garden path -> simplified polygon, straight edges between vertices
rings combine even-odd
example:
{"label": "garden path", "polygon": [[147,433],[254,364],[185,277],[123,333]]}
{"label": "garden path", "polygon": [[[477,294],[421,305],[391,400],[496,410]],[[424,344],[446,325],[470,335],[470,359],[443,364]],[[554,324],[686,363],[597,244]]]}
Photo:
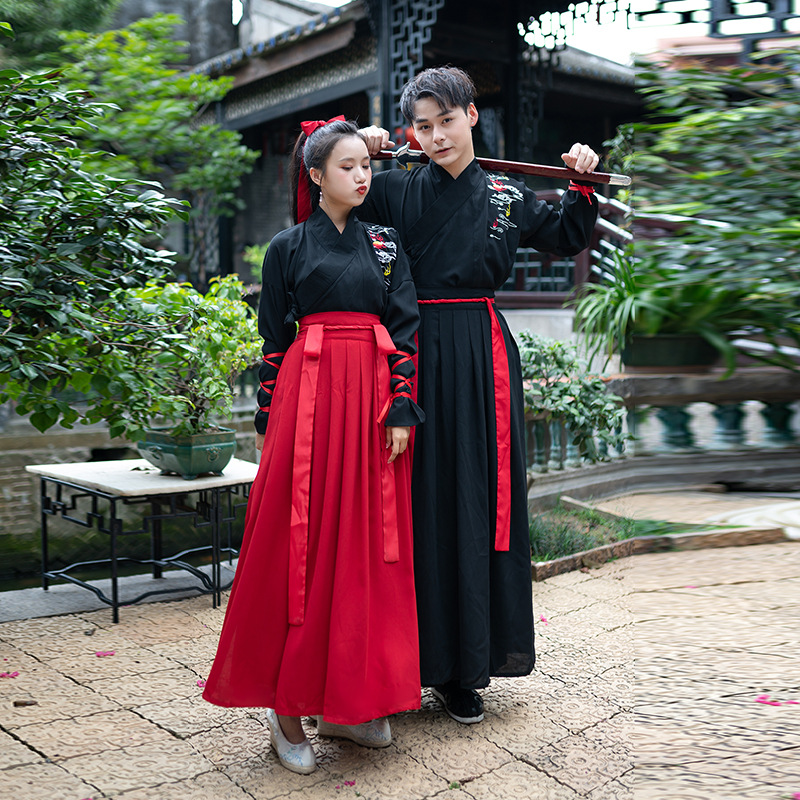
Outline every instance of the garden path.
{"label": "garden path", "polygon": [[800,545],[790,543],[642,555],[555,577],[535,585],[538,670],[528,678],[496,680],[485,693],[486,719],[479,725],[461,726],[442,714],[436,700],[425,693],[422,710],[393,717],[394,743],[385,751],[366,751],[349,742],[314,739],[321,767],[311,776],[297,776],[279,767],[268,745],[268,733],[259,710],[221,709],[204,703],[198,683],[207,675],[224,613],[202,597],[122,608],[121,623],[112,625],[108,609],[0,623],[0,671],[15,677],[0,677],[0,796],[22,800],[273,800],[324,800],[354,798],[417,800],[576,800],[780,799],[800,792],[800,682],[796,667],[800,653]]}

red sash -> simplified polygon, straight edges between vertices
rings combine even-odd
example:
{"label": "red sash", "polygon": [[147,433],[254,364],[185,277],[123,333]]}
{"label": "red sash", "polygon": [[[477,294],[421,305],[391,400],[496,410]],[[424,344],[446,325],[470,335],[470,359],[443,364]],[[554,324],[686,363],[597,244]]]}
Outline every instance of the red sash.
{"label": "red sash", "polygon": [[[374,336],[379,356],[377,360],[375,396],[379,408],[386,409],[392,400],[388,356],[397,352],[389,334],[376,315],[361,313],[325,312],[308,315],[300,319],[300,327],[295,346],[303,345],[303,353],[300,384],[298,394],[294,449],[294,478],[292,488],[292,503],[289,554],[289,625],[302,625],[304,621],[308,548],[310,485],[312,461],[313,425],[317,393],[320,358],[326,333],[352,331],[355,338],[362,338],[365,331]],[[399,544],[396,509],[394,465],[381,456],[381,484],[377,493],[381,498],[383,521],[383,553],[385,562],[399,561]],[[383,454],[383,441],[377,444]],[[383,420],[376,417],[376,426]],[[379,418],[386,412],[381,410]]]}

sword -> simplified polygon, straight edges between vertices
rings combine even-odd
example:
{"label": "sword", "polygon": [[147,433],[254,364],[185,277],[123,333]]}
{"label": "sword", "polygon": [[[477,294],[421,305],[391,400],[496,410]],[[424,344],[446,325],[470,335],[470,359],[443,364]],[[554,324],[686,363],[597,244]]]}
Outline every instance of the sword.
{"label": "sword", "polygon": [[[556,167],[529,163],[480,158],[476,158],[478,163],[483,169],[554,178],[621,186],[629,186],[632,181],[630,176],[620,174],[599,172],[587,173],[581,173],[565,167]],[[427,163],[430,159],[423,151],[411,150],[408,143],[394,150],[382,150],[370,157],[375,160],[396,160],[403,168],[412,163]]]}

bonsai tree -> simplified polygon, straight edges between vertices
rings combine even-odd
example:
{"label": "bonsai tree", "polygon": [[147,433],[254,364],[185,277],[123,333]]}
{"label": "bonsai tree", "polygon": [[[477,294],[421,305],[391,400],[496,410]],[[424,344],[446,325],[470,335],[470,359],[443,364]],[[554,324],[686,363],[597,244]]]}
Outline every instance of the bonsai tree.
{"label": "bonsai tree", "polygon": [[122,289],[112,293],[104,305],[90,309],[76,304],[72,315],[93,334],[93,345],[82,354],[80,371],[73,375],[73,385],[87,390],[86,422],[107,420],[112,437],[124,435],[133,441],[143,437],[145,430],[163,425],[173,435],[189,435],[214,430],[216,418],[230,418],[237,377],[261,361],[261,345],[255,311],[242,298],[244,288],[236,275],[213,279],[205,295],[185,283],[150,282],[145,287]]}

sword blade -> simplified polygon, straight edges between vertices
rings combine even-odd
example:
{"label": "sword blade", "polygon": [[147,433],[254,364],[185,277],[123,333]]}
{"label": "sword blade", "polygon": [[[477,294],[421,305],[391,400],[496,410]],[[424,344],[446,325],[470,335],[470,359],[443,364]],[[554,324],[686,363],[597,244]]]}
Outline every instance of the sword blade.
{"label": "sword blade", "polygon": [[[557,167],[530,163],[481,158],[477,158],[479,165],[486,170],[524,174],[561,179],[621,186],[627,186],[631,184],[632,180],[630,176],[613,173],[594,172],[590,173],[581,173],[565,167]],[[409,163],[427,163],[430,159],[423,151],[411,150],[405,145],[393,151],[383,150],[371,157],[375,160],[396,160],[404,166]]]}

